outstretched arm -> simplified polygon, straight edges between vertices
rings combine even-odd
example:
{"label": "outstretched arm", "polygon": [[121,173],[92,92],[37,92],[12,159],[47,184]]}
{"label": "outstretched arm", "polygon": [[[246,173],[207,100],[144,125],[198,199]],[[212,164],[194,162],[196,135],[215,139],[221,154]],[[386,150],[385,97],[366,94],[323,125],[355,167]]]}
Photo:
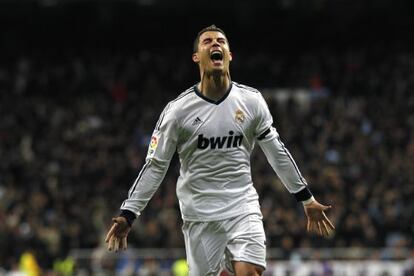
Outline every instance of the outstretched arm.
{"label": "outstretched arm", "polygon": [[335,229],[333,225],[324,212],[332,207],[330,206],[325,206],[316,201],[307,185],[306,181],[302,176],[295,162],[289,152],[281,141],[278,134],[272,126],[264,139],[259,140],[259,144],[266,156],[269,162],[287,189],[295,196],[296,200],[303,203],[306,216],[308,220],[307,229],[310,232],[314,232],[323,236],[329,236],[331,232]]}
{"label": "outstretched arm", "polygon": [[116,251],[126,249],[127,245],[127,237],[132,225],[134,221],[145,207],[156,191],[164,178],[173,155],[175,151],[178,137],[178,129],[176,120],[171,106],[168,104],[162,113],[153,133],[146,158],[146,163],[142,168],[137,178],[130,188],[127,199],[121,204],[121,212],[119,216],[112,219],[113,224],[107,234],[105,241],[108,245],[108,249]]}
{"label": "outstretched arm", "polygon": [[325,206],[316,201],[308,187],[307,183],[301,174],[298,167],[290,153],[282,142],[278,133],[274,127],[272,127],[273,121],[272,117],[265,101],[262,97],[259,97],[258,102],[257,117],[258,123],[256,131],[257,139],[260,146],[266,156],[268,161],[283,183],[290,193],[294,195],[297,201],[303,203],[306,216],[308,220],[307,225],[307,230],[327,237],[335,228],[324,212],[332,207],[330,206]]}

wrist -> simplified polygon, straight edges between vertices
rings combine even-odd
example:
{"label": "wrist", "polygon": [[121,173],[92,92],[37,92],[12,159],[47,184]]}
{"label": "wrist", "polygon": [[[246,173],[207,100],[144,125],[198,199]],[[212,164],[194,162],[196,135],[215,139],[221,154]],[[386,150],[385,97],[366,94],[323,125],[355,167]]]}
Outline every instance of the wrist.
{"label": "wrist", "polygon": [[304,188],[297,192],[293,194],[295,197],[297,201],[297,202],[301,202],[306,201],[312,198],[313,196],[311,192],[307,186],[304,187]]}
{"label": "wrist", "polygon": [[132,211],[124,209],[121,209],[121,212],[119,216],[120,216],[126,219],[127,222],[130,227],[131,227],[133,223],[136,218],[136,216]]}
{"label": "wrist", "polygon": [[303,206],[309,205],[310,204],[315,201],[314,195],[313,197],[312,195],[309,199],[302,201]]}

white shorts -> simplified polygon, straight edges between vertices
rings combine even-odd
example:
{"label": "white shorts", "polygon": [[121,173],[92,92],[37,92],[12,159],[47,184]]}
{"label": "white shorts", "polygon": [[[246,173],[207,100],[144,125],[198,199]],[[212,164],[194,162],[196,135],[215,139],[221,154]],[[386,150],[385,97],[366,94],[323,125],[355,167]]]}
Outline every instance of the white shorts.
{"label": "white shorts", "polygon": [[231,261],[241,261],[251,263],[266,268],[266,255],[265,236],[263,224],[261,217],[257,214],[244,214],[239,216],[225,220],[208,222],[198,222],[188,221],[184,222],[182,229],[184,234],[187,258],[189,266],[189,275],[193,276],[216,275],[225,267],[229,272],[233,272]]}

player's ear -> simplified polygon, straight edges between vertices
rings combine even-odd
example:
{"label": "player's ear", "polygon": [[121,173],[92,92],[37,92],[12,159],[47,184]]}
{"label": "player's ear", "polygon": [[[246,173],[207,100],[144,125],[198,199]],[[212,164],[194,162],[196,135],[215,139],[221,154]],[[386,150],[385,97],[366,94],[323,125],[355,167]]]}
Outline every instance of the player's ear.
{"label": "player's ear", "polygon": [[232,58],[232,52],[229,52],[229,61],[232,61],[233,56]]}
{"label": "player's ear", "polygon": [[200,61],[199,57],[197,53],[193,53],[192,58],[193,62],[197,63],[201,62]]}

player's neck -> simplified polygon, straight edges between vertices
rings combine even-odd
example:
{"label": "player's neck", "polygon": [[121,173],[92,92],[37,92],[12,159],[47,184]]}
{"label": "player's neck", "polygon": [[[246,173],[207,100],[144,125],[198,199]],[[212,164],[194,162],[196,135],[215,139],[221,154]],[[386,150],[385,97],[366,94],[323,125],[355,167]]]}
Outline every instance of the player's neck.
{"label": "player's neck", "polygon": [[218,101],[219,100],[227,93],[230,86],[230,82],[231,82],[229,77],[228,74],[213,75],[209,75],[205,74],[207,75],[201,76],[201,80],[198,86],[199,91],[206,97],[214,101]]}

